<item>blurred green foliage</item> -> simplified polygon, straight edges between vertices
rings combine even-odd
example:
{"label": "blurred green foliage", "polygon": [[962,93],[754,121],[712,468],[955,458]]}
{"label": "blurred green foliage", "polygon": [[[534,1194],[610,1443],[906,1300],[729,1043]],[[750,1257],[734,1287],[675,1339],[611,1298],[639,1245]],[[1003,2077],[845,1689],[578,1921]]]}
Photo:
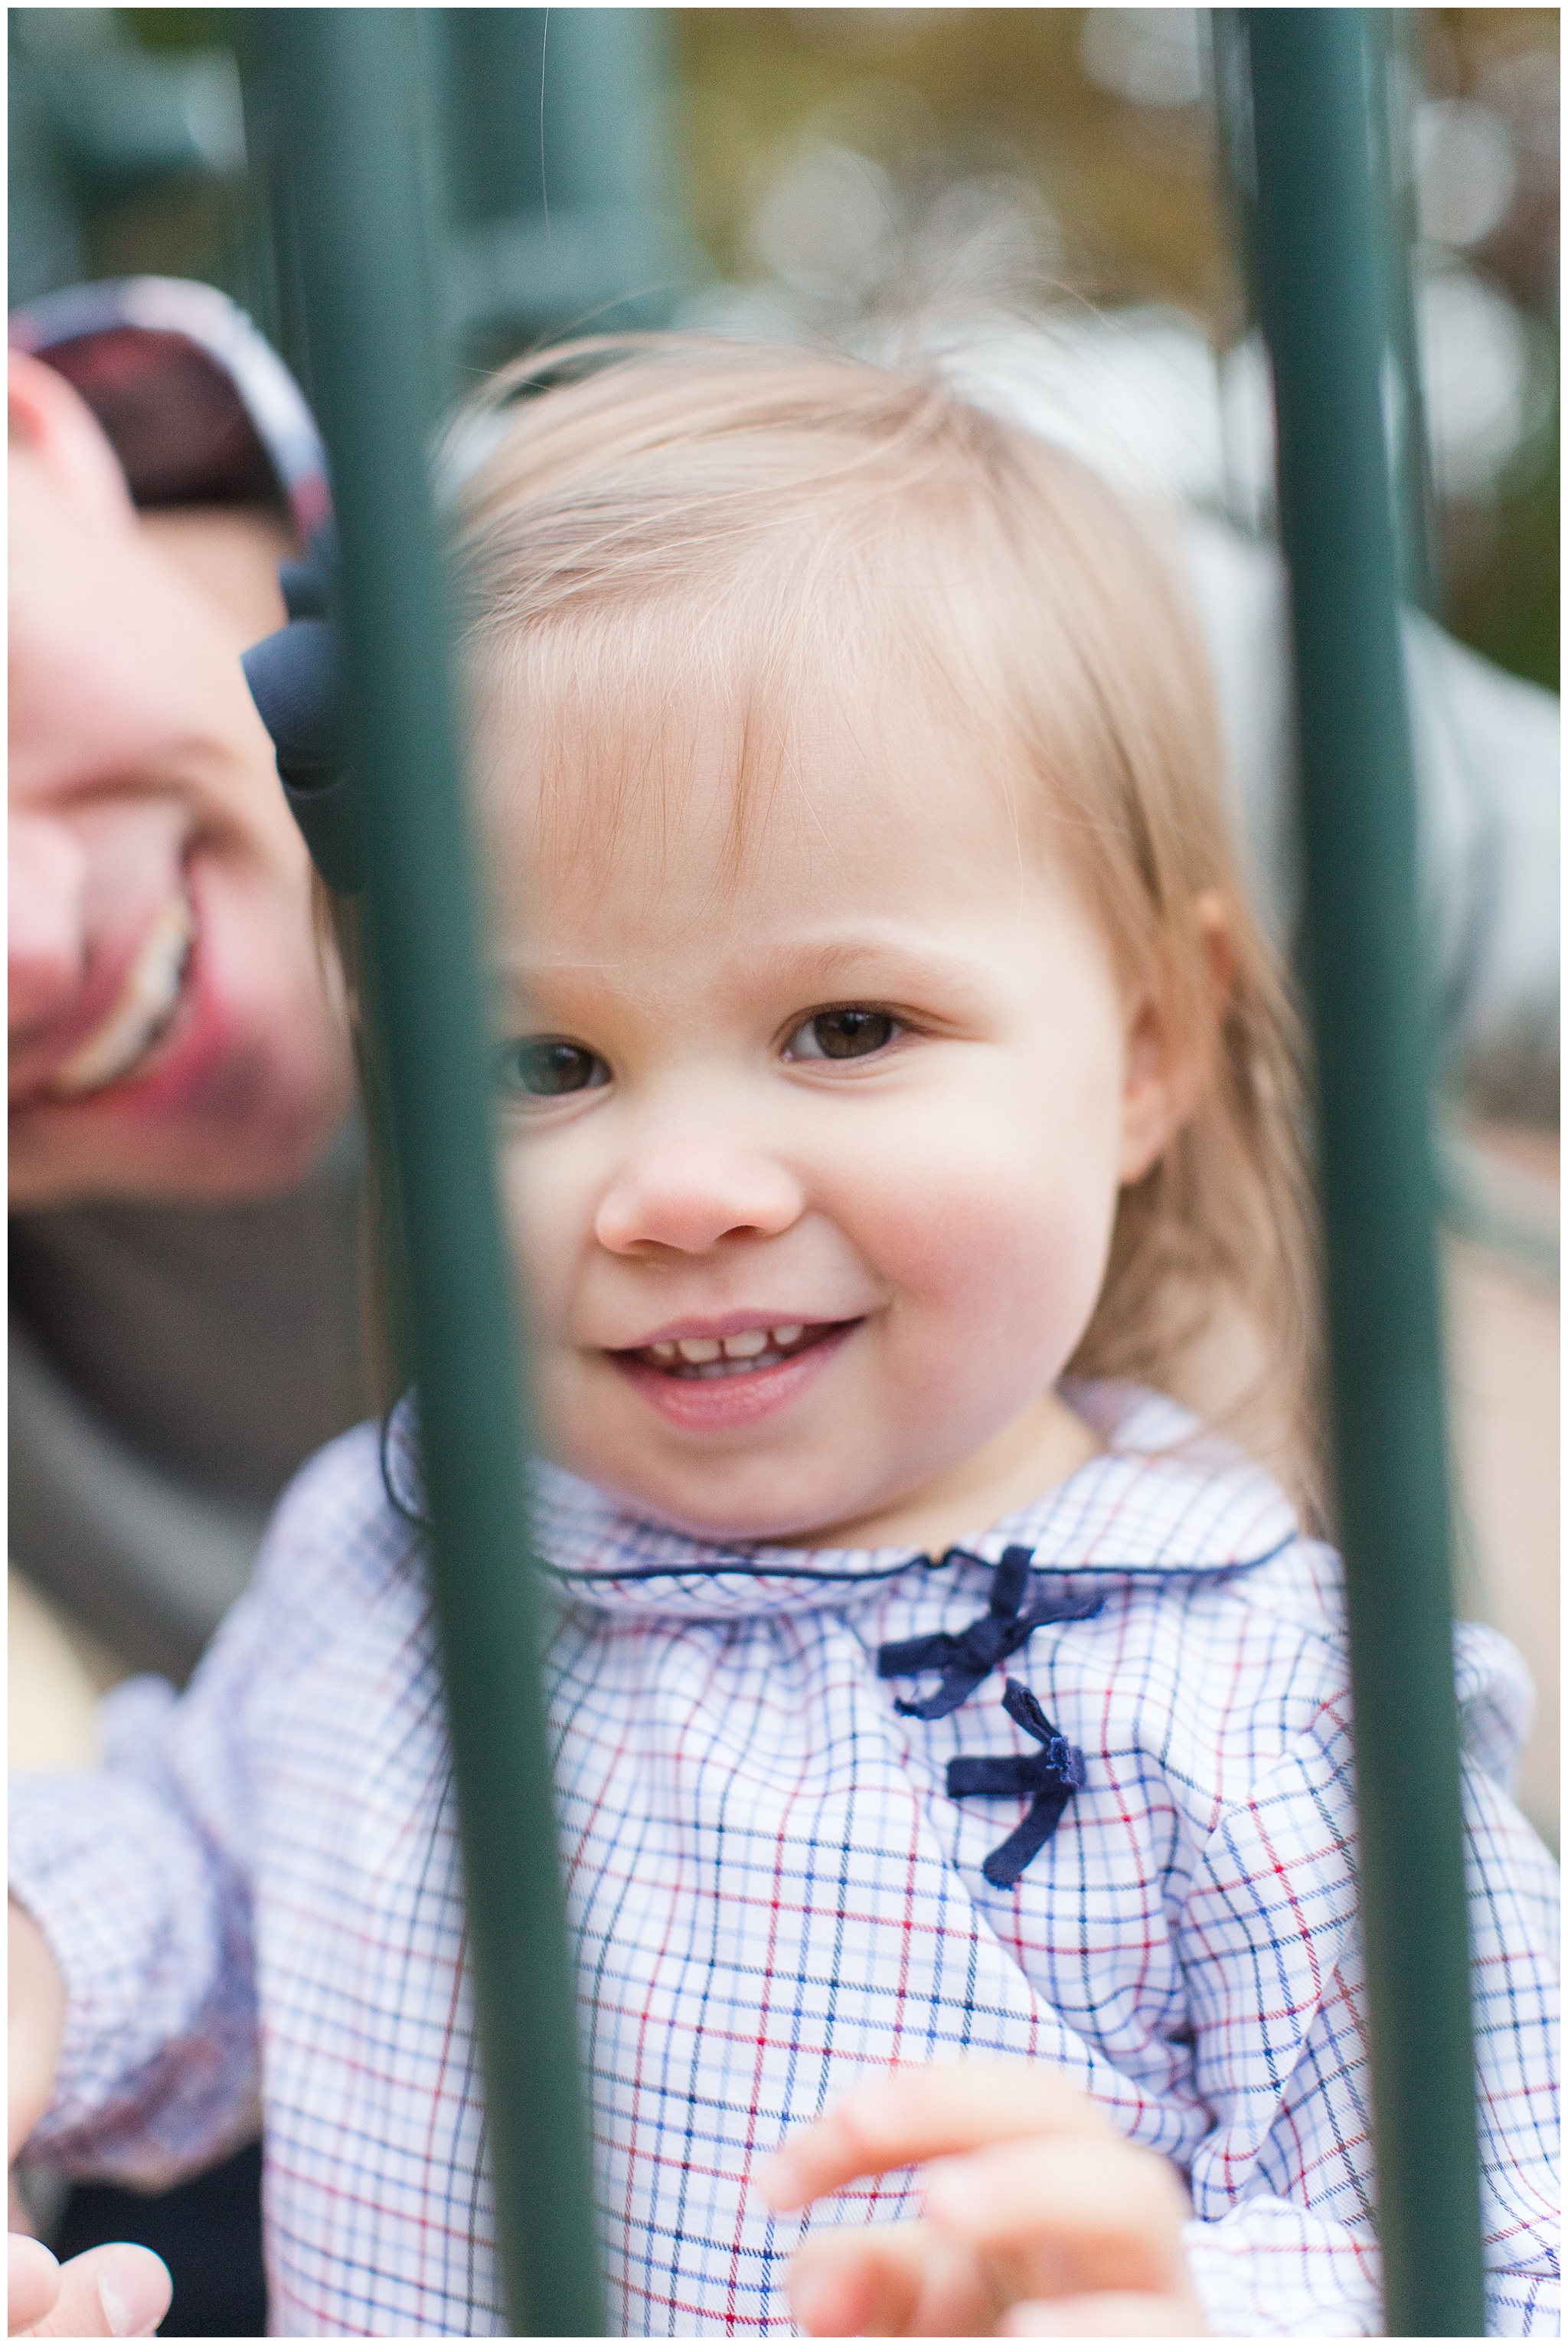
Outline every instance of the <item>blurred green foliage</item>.
{"label": "blurred green foliage", "polygon": [[224,45],[234,38],[233,10],[223,8],[166,8],[147,7],[118,9],[116,14],[141,46],[152,53],[177,53]]}
{"label": "blurred green foliage", "polygon": [[1471,519],[1481,542],[1450,559],[1445,619],[1461,638],[1509,670],[1556,691],[1560,688],[1561,620],[1560,481],[1560,408],[1554,404],[1548,425],[1505,481],[1498,505]]}
{"label": "blurred green foliage", "polygon": [[854,146],[905,172],[944,167],[952,174],[1002,170],[1035,180],[1064,230],[1063,278],[1076,292],[1100,302],[1166,299],[1218,323],[1234,311],[1238,281],[1215,184],[1209,129],[1201,107],[1140,108],[1094,85],[1078,59],[1084,10],[1060,8],[936,9],[683,9],[673,12],[683,71],[679,99],[682,147],[694,225],[724,271],[745,273],[744,218],[772,171],[805,131]]}

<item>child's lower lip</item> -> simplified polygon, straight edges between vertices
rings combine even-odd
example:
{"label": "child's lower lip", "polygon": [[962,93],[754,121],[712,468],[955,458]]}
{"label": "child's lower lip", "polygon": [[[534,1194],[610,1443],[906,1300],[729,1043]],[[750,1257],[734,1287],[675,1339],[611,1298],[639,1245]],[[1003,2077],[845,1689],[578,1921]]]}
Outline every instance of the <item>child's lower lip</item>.
{"label": "child's lower lip", "polygon": [[861,1322],[850,1321],[774,1366],[712,1381],[685,1379],[664,1373],[634,1355],[611,1353],[605,1356],[668,1424],[686,1432],[713,1432],[750,1425],[788,1406],[817,1378]]}

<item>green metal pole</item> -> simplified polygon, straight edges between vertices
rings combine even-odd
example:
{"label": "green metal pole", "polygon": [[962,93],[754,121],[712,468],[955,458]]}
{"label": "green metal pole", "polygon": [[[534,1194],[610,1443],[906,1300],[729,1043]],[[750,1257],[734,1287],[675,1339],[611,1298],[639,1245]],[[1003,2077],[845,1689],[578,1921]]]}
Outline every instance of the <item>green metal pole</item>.
{"label": "green metal pole", "polygon": [[355,746],[370,816],[368,934],[407,1248],[407,1308],[420,1399],[433,1587],[444,1651],[502,2272],[515,2332],[599,2336],[603,2328],[572,1964],[568,1954],[539,1669],[540,1621],[526,1528],[511,1270],[499,1226],[492,1178],[485,1035],[447,672],[447,617],[426,481],[426,447],[436,403],[436,344],[423,259],[417,26],[410,10],[306,8],[271,11],[270,29],[296,210],[316,394],[331,464],[342,555],[342,624]]}
{"label": "green metal pole", "polygon": [[1379,2208],[1389,2334],[1477,2337],[1483,2328],[1476,2115],[1452,1644],[1447,1474],[1428,1132],[1428,999],[1417,920],[1411,759],[1396,614],[1396,561],[1381,390],[1390,350],[1383,208],[1373,183],[1370,50],[1362,11],[1327,8],[1249,10],[1259,310],[1274,368],[1280,534],[1291,581],[1306,894],[1304,950],[1318,1068],[1336,1490],[1348,1590]]}
{"label": "green metal pole", "polygon": [[1377,178],[1387,205],[1391,341],[1401,390],[1391,457],[1396,545],[1402,600],[1430,614],[1439,611],[1434,487],[1420,350],[1417,291],[1412,267],[1417,209],[1409,117],[1413,108],[1402,101],[1418,76],[1416,24],[1408,10],[1385,8],[1368,13],[1374,75],[1372,104]]}

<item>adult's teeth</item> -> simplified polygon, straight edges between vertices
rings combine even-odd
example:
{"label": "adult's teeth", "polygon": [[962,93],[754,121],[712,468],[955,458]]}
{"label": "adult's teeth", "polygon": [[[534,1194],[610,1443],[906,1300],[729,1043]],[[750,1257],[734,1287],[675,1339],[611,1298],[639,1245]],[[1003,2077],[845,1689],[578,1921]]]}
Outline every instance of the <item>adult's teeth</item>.
{"label": "adult's teeth", "polygon": [[659,1341],[652,1344],[648,1347],[654,1358],[663,1362],[673,1361],[679,1355],[674,1342]]}
{"label": "adult's teeth", "polygon": [[107,1085],[136,1065],[160,1036],[178,1000],[182,978],[195,930],[194,912],[184,894],[173,898],[153,924],[133,962],[118,996],[101,1022],[56,1069],[51,1088],[59,1096],[78,1096]]}
{"label": "adult's teeth", "polygon": [[803,1325],[792,1325],[776,1327],[772,1331],[773,1343],[778,1348],[786,1348],[799,1340],[804,1331]]}
{"label": "adult's teeth", "polygon": [[693,1365],[713,1362],[720,1357],[723,1346],[719,1339],[697,1337],[679,1338],[676,1346],[683,1359]]}
{"label": "adult's teeth", "polygon": [[756,1329],[722,1338],[723,1354],[730,1359],[742,1359],[754,1357],[767,1348],[769,1338],[766,1331]]}

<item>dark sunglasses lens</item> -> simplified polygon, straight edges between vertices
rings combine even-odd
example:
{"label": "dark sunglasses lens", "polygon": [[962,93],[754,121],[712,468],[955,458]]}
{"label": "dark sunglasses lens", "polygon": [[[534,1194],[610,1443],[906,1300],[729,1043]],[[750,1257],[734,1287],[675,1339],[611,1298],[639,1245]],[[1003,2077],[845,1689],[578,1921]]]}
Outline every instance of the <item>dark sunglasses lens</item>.
{"label": "dark sunglasses lens", "polygon": [[280,503],[279,484],[247,411],[228,375],[195,344],[178,333],[128,327],[110,327],[51,345],[38,354],[76,389],[99,421],[121,462],[135,502],[141,507],[194,503]]}

